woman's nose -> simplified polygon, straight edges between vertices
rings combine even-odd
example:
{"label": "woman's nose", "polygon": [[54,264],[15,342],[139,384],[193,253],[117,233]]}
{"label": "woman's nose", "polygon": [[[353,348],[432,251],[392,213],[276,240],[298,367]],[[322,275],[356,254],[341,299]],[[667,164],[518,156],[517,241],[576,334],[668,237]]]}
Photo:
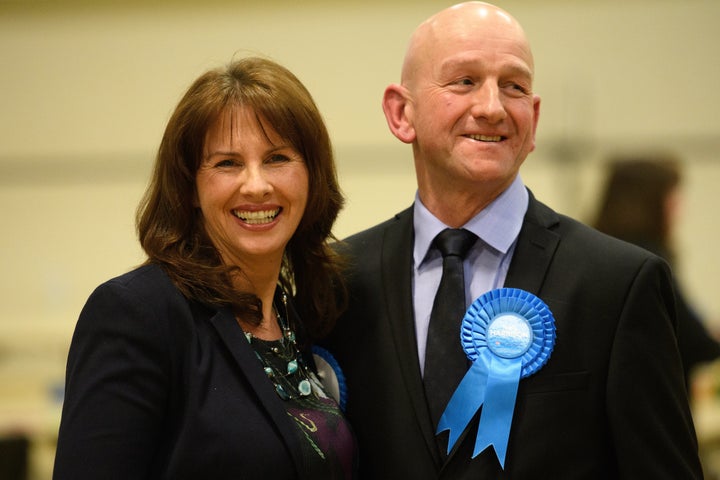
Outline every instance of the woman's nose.
{"label": "woman's nose", "polygon": [[272,185],[268,178],[267,174],[262,167],[262,165],[248,165],[248,167],[243,171],[240,188],[240,192],[244,195],[257,198],[261,198],[269,194],[272,190]]}

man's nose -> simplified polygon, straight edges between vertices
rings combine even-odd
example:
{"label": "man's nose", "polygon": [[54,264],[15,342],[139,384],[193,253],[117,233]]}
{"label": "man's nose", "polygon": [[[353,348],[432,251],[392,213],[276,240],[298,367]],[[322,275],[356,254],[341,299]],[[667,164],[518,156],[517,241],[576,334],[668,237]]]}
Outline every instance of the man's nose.
{"label": "man's nose", "polygon": [[505,118],[507,114],[504,107],[499,86],[495,83],[486,81],[473,93],[473,102],[471,108],[471,113],[474,118],[483,118],[490,123],[496,123]]}

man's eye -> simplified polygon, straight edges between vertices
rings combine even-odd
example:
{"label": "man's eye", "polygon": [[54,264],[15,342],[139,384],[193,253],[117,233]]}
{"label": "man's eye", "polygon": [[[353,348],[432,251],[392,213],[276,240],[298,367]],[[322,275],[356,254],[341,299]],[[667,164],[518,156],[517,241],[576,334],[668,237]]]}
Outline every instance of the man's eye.
{"label": "man's eye", "polygon": [[465,78],[460,78],[453,80],[447,84],[445,88],[451,91],[456,91],[454,92],[460,93],[465,92],[474,87],[475,83],[474,79],[467,77],[463,77]]}
{"label": "man's eye", "polygon": [[506,84],[505,88],[512,91],[516,92],[518,94],[527,94],[529,93],[529,89],[520,83],[510,82]]}

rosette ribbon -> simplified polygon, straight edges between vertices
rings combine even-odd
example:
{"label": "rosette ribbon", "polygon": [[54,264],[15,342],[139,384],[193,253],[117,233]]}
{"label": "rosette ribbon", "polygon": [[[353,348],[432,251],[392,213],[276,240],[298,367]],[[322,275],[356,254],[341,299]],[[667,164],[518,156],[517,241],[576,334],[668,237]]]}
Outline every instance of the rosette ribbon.
{"label": "rosette ribbon", "polygon": [[533,374],[545,365],[551,355],[556,339],[554,319],[549,309],[542,300],[530,293],[519,289],[502,288],[487,292],[474,301],[463,318],[460,335],[462,346],[472,365],[454,392],[438,424],[437,434],[449,429],[448,454],[478,410],[482,408],[472,459],[492,444],[503,470],[515,404],[520,379]]}

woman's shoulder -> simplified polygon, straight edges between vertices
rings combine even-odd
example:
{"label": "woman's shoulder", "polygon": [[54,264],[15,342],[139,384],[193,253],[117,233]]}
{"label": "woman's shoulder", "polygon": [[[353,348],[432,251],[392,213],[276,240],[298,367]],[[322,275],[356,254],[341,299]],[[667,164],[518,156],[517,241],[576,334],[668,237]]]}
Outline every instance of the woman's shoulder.
{"label": "woman's shoulder", "polygon": [[145,264],[125,273],[105,281],[96,288],[91,295],[89,301],[112,298],[114,302],[123,300],[146,305],[156,308],[166,303],[188,303],[185,298],[173,283],[162,267],[156,264]]}
{"label": "woman's shoulder", "polygon": [[143,337],[145,342],[165,342],[173,336],[191,335],[196,312],[193,305],[174,285],[168,276],[160,266],[149,264],[134,269],[100,284],[91,294],[82,309],[77,322],[77,330],[81,332],[95,332],[99,335],[128,336],[134,338]]}
{"label": "woman's shoulder", "polygon": [[155,285],[167,283],[171,284],[170,279],[161,266],[153,263],[147,263],[134,268],[125,273],[116,276],[103,283],[106,284],[118,284],[123,285],[129,288],[136,287],[143,287],[147,284]]}

